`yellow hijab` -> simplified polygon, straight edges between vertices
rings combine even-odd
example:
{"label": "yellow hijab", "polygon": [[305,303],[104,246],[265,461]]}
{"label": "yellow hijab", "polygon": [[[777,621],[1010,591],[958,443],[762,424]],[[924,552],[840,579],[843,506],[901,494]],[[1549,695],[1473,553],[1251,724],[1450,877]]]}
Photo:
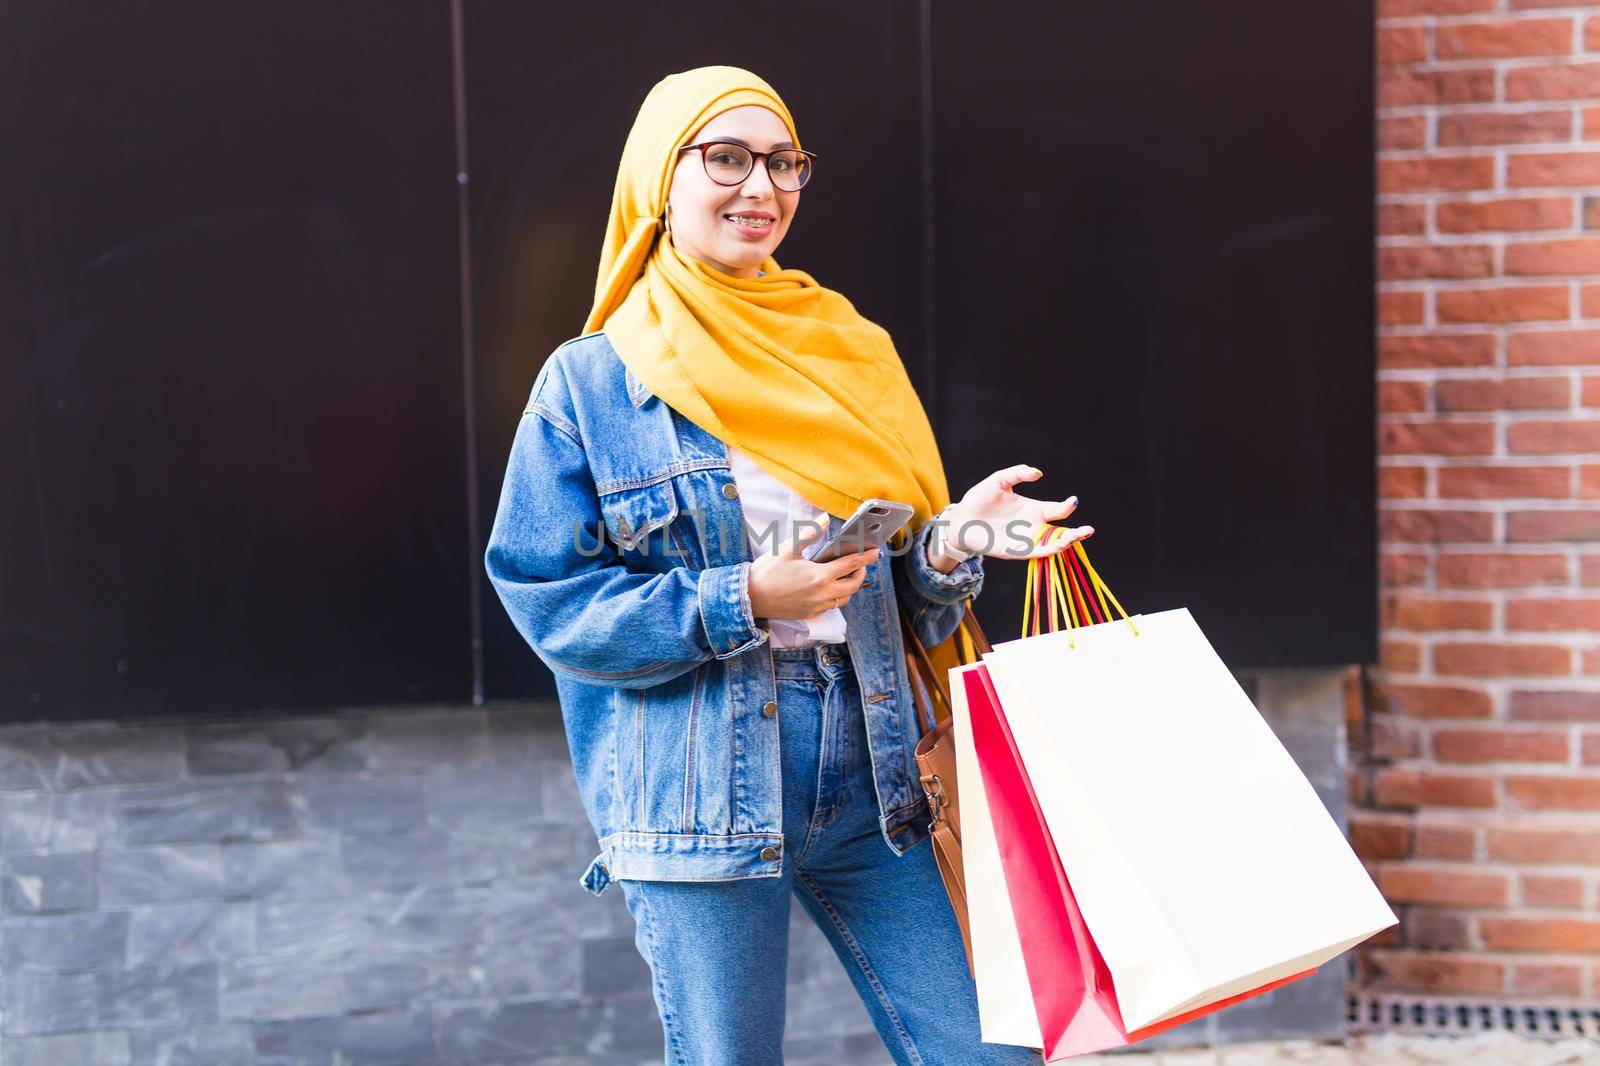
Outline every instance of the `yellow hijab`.
{"label": "yellow hijab", "polygon": [[717,113],[748,104],[762,105],[780,116],[797,148],[801,145],[792,117],[772,86],[748,70],[727,66],[707,66],[669,75],[652,87],[637,115],[623,150],[599,267],[594,302],[583,332],[601,329],[634,375],[675,410],[719,439],[748,453],[757,464],[818,508],[845,518],[867,497],[906,502],[916,510],[909,527],[918,528],[949,502],[946,478],[927,415],[886,330],[860,315],[846,298],[798,269],[781,269],[771,256],[761,265],[766,275],[749,280],[730,276],[677,251],[671,241],[659,239],[678,148]]}

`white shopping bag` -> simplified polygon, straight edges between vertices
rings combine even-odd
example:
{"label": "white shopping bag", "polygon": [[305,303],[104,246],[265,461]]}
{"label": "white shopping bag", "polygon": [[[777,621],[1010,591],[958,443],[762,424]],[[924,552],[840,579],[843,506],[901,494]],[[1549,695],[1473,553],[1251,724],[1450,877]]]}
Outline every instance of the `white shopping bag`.
{"label": "white shopping bag", "polygon": [[960,675],[980,667],[975,663],[949,670],[949,690],[960,795],[962,856],[974,974],[980,1017],[980,1033],[982,1041],[1042,1047],[1042,1039],[1016,922],[1010,902],[983,783],[975,756],[965,685]]}
{"label": "white shopping bag", "polygon": [[[1398,921],[1314,790],[1184,608],[1029,636],[996,645],[983,658],[1083,918],[1112,975],[1123,1024],[1129,1032],[1321,964]],[[980,943],[1003,960],[990,963],[991,991],[998,998],[1022,963],[1012,959],[1004,930],[980,937],[979,929],[1004,925],[998,908],[976,903],[993,895],[983,857],[995,854],[975,825],[987,822],[977,770],[959,762],[963,807],[963,838],[980,1006],[985,1002]],[[1003,1003],[991,1000],[998,1034]],[[958,758],[973,748],[962,741],[958,716]]]}

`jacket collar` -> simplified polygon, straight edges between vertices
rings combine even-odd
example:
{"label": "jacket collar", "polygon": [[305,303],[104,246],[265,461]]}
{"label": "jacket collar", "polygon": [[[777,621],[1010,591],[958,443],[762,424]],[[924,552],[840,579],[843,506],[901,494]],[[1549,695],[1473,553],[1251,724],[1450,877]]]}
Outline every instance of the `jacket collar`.
{"label": "jacket collar", "polygon": [[653,395],[652,391],[637,378],[631,369],[625,365],[625,380],[628,394],[633,406],[638,408]]}

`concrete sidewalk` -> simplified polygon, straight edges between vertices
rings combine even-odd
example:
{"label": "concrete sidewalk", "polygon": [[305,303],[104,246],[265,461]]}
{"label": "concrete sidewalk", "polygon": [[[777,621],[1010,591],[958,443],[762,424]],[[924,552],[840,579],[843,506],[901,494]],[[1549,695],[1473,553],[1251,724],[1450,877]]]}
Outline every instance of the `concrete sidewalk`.
{"label": "concrete sidewalk", "polygon": [[1131,1049],[1125,1052],[1085,1056],[1069,1060],[1077,1066],[1296,1066],[1550,1066],[1572,1066],[1600,1062],[1600,1042],[1569,1038],[1548,1041],[1498,1032],[1459,1037],[1385,1034],[1355,1036],[1342,1043],[1291,1041],[1239,1044],[1221,1048],[1142,1053]]}

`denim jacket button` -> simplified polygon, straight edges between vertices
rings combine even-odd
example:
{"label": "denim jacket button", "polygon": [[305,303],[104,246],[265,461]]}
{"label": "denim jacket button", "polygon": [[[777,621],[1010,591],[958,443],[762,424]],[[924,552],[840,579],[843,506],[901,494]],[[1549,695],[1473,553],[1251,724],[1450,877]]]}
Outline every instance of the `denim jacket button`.
{"label": "denim jacket button", "polygon": [[776,702],[769,701],[763,706],[762,711],[763,715],[769,718],[775,717],[778,711],[778,707]]}
{"label": "denim jacket button", "polygon": [[776,860],[778,856],[778,852],[775,848],[768,846],[761,851],[760,856],[763,861],[770,862]]}
{"label": "denim jacket button", "polygon": [[723,495],[730,499],[737,497],[738,493],[738,489],[735,483],[730,482],[724,485],[722,489]]}

